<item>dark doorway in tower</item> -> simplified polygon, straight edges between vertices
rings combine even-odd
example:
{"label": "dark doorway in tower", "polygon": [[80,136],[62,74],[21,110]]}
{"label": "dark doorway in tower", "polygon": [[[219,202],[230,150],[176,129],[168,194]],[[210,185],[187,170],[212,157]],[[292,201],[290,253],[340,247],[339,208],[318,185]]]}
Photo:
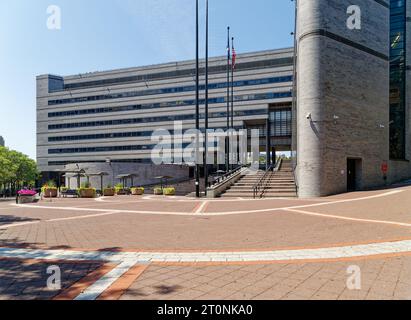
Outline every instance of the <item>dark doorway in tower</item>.
{"label": "dark doorway in tower", "polygon": [[347,191],[350,192],[356,191],[360,189],[361,173],[362,160],[360,159],[354,159],[351,158],[347,159]]}

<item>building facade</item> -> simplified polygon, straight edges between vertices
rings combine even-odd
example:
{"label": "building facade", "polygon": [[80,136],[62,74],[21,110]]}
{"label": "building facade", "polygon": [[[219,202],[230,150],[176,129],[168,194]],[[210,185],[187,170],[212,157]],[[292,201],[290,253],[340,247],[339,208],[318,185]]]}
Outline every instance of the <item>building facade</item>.
{"label": "building facade", "polygon": [[[44,75],[37,77],[37,159],[39,168],[46,178],[51,178],[56,170],[64,169],[66,165],[74,165],[106,169],[106,161],[125,167],[130,167],[130,163],[151,164],[151,153],[154,146],[151,138],[154,131],[158,129],[165,129],[173,133],[175,121],[182,121],[183,131],[195,128],[195,60],[151,66],[93,73],[63,77],[52,75]],[[293,49],[284,49],[238,55],[234,83],[234,99],[235,107],[233,124],[235,129],[261,129],[261,149],[266,150],[268,145],[276,146],[277,150],[291,150],[291,110],[293,75]],[[225,129],[227,125],[227,64],[226,57],[220,57],[209,60],[209,128],[214,129]],[[201,127],[204,127],[204,61],[201,62],[201,95],[200,107]],[[267,127],[271,139],[266,139]]]}
{"label": "building facade", "polygon": [[[411,0],[357,0],[355,6],[348,0],[297,1],[296,36],[296,48],[260,52],[239,55],[234,85],[234,129],[260,129],[261,139],[260,151],[273,156],[274,151],[292,151],[298,195],[304,198],[330,195],[348,191],[375,188],[411,177],[411,131],[410,66],[411,42],[410,36]],[[37,77],[37,159],[40,170],[47,175],[67,165],[103,164],[109,159],[121,167],[131,163],[146,164],[151,163],[152,133],[157,129],[166,129],[172,132],[175,121],[183,121],[183,130],[195,128],[195,61],[186,61],[159,65],[63,77],[51,75]],[[227,96],[226,56],[210,60],[210,128],[225,129],[227,125]],[[202,61],[201,77],[201,127],[204,127],[204,61]]]}

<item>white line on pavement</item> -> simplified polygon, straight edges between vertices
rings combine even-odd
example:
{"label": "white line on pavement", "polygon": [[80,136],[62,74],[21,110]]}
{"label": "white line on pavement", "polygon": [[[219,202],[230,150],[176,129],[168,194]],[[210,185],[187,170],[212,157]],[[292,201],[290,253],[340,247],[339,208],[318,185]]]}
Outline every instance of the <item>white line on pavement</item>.
{"label": "white line on pavement", "polygon": [[293,209],[286,209],[285,211],[307,215],[314,216],[329,218],[335,219],[352,221],[361,222],[371,223],[382,224],[395,225],[405,227],[411,227],[411,223],[405,223],[393,221],[379,220],[368,219],[356,218],[335,215],[325,214]]}
{"label": "white line on pavement", "polygon": [[119,212],[117,211],[111,211],[107,212],[98,214],[87,215],[70,217],[62,218],[57,218],[53,219],[45,220],[45,222],[54,222],[65,221],[81,219],[85,219],[99,217],[117,214],[119,214]]}
{"label": "white line on pavement", "polygon": [[[269,213],[278,211],[316,207],[344,203],[369,200],[379,198],[391,196],[402,192],[405,190],[394,190],[386,193],[370,196],[352,199],[339,200],[327,202],[293,206],[284,207],[253,210],[221,212],[203,212],[202,215],[207,216],[234,215],[256,213]],[[195,213],[189,212],[146,211],[138,210],[125,210],[119,209],[115,210],[108,209],[84,208],[74,207],[59,207],[49,206],[27,205],[10,204],[13,206],[28,208],[54,210],[77,211],[98,212],[107,213],[108,210],[113,213],[126,213],[154,215],[173,215],[186,216],[195,215]],[[73,221],[77,217],[72,217]]]}
{"label": "white line on pavement", "polygon": [[119,264],[112,270],[98,280],[77,296],[74,300],[95,300],[116,281],[138,263],[138,260],[133,259],[124,261]]}
{"label": "white line on pavement", "polygon": [[203,210],[208,203],[208,201],[203,201],[203,202],[198,208],[195,212],[197,214],[203,213],[202,212]]}

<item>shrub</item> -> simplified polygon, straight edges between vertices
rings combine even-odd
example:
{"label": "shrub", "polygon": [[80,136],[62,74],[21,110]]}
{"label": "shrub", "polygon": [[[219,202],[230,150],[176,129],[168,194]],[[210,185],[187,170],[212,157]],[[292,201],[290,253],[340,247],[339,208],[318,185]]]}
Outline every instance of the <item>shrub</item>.
{"label": "shrub", "polygon": [[165,195],[172,196],[170,195],[175,195],[176,191],[177,190],[173,187],[167,187],[169,188],[164,188],[163,190],[163,194]]}
{"label": "shrub", "polygon": [[57,190],[57,187],[48,185],[49,184],[45,184],[41,189],[41,192],[44,194],[46,190]]}
{"label": "shrub", "polygon": [[41,190],[42,194],[43,192],[44,194],[45,190],[57,190],[56,183],[52,180],[47,181],[42,187]]}
{"label": "shrub", "polygon": [[37,194],[37,192],[33,190],[30,190],[24,189],[19,191],[18,190],[18,195],[23,196],[33,196]]}
{"label": "shrub", "polygon": [[124,188],[122,183],[119,183],[115,185],[115,187],[116,191],[121,190],[125,189]]}
{"label": "shrub", "polygon": [[134,187],[129,190],[133,191],[140,190],[145,191],[145,188],[143,187]]}
{"label": "shrub", "polygon": [[89,189],[91,186],[92,185],[88,182],[84,182],[86,183],[82,183],[81,186],[82,189]]}
{"label": "shrub", "polygon": [[54,180],[50,180],[48,181],[47,181],[45,185],[44,186],[44,187],[48,187],[48,188],[52,189],[57,187],[55,182]]}
{"label": "shrub", "polygon": [[155,187],[153,190],[155,195],[162,195],[163,193],[163,188],[159,187]]}

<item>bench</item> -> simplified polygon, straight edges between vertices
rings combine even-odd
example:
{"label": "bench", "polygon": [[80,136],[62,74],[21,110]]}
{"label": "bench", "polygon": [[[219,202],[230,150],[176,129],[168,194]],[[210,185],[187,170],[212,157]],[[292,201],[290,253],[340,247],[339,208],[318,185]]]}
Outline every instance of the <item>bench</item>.
{"label": "bench", "polygon": [[61,194],[63,197],[64,198],[68,197],[66,196],[78,197],[78,195],[77,190],[64,190],[66,191],[62,191]]}

